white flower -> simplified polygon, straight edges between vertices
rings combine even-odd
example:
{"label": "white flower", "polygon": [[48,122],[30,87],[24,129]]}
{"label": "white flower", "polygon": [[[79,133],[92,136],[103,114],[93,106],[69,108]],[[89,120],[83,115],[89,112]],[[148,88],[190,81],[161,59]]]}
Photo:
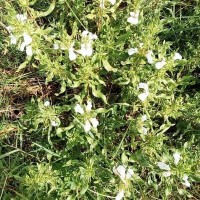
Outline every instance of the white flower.
{"label": "white flower", "polygon": [[88,30],[84,30],[81,35],[83,36],[81,37],[87,37],[89,33],[89,31]]}
{"label": "white flower", "polygon": [[91,118],[90,121],[91,122],[93,127],[96,128],[97,128],[98,124],[99,126],[99,121],[95,118]]}
{"label": "white flower", "polygon": [[121,192],[120,190],[115,198],[115,200],[122,200],[124,196],[124,190],[121,190]]}
{"label": "white flower", "polygon": [[24,22],[28,19],[27,18],[25,15],[21,14],[17,14],[16,16],[17,20],[22,21],[20,22]]}
{"label": "white flower", "polygon": [[89,121],[87,120],[85,123],[84,128],[85,132],[87,132],[91,130],[91,125]]}
{"label": "white flower", "polygon": [[91,44],[89,43],[87,44],[81,44],[81,49],[76,51],[81,54],[81,55],[85,57],[86,56],[91,56],[93,52],[93,49]]}
{"label": "white flower", "polygon": [[170,171],[170,169],[169,165],[168,165],[163,162],[158,162],[157,164],[159,168],[163,170]]}
{"label": "white flower", "polygon": [[120,165],[116,168],[113,169],[115,170],[113,170],[115,174],[116,174],[120,177],[122,181],[124,181],[126,177],[126,168],[124,166]]}
{"label": "white flower", "polygon": [[26,47],[26,52],[27,56],[32,56],[33,54],[31,45],[30,45]]}
{"label": "white flower", "polygon": [[145,135],[149,134],[148,133],[148,131],[146,127],[142,127],[142,133]]}
{"label": "white flower", "polygon": [[84,30],[81,35],[82,35],[83,38],[87,37],[90,39],[88,40],[93,40],[98,39],[97,35],[92,33],[87,30]]}
{"label": "white flower", "polygon": [[74,108],[76,113],[84,114],[84,110],[83,109],[80,105],[81,104],[76,104],[75,108]]}
{"label": "white flower", "polygon": [[55,50],[58,50],[59,49],[59,45],[56,43],[55,42],[53,46]]}
{"label": "white flower", "polygon": [[23,34],[24,42],[26,46],[31,44],[32,43],[32,39],[26,32],[24,33]]}
{"label": "white flower", "polygon": [[74,52],[74,48],[72,47],[70,47],[69,50],[69,58],[71,61],[76,60],[77,56]]}
{"label": "white flower", "polygon": [[182,60],[182,58],[181,54],[180,54],[176,52],[173,58],[175,60]]}
{"label": "white flower", "polygon": [[171,176],[171,171],[165,171],[162,173],[164,177],[168,177]]}
{"label": "white flower", "polygon": [[139,22],[138,18],[139,16],[139,11],[135,11],[137,12],[130,12],[130,16],[127,21],[132,24],[135,25],[137,25]]}
{"label": "white flower", "polygon": [[143,114],[141,118],[142,122],[143,122],[147,120],[147,115],[145,114],[144,116]]}
{"label": "white flower", "polygon": [[17,42],[17,38],[12,34],[10,34],[10,43],[15,45]]}
{"label": "white flower", "polygon": [[150,50],[149,50],[146,55],[147,60],[149,64],[153,64],[153,56],[152,58],[153,52]]}
{"label": "white flower", "polygon": [[20,51],[24,51],[24,50],[26,46],[25,42],[21,42],[23,43],[20,45]]}
{"label": "white flower", "polygon": [[157,62],[155,65],[156,69],[160,69],[164,67],[166,64],[166,63],[163,59],[161,62]]}
{"label": "white flower", "polygon": [[109,1],[113,6],[116,2],[116,0],[109,0]]}
{"label": "white flower", "polygon": [[13,29],[13,27],[11,26],[7,26],[6,28],[9,33],[11,33]]}
{"label": "white flower", "polygon": [[188,177],[185,173],[183,177],[184,182],[182,182],[183,185],[187,187],[190,187],[190,184],[188,180]]}
{"label": "white flower", "polygon": [[130,179],[133,175],[134,173],[133,169],[128,169],[126,173],[126,179]]}
{"label": "white flower", "polygon": [[139,83],[138,88],[140,89],[144,89],[146,94],[147,93],[149,92],[148,85],[147,83]]}
{"label": "white flower", "polygon": [[87,101],[86,110],[87,111],[91,111],[92,107],[92,102],[91,101]]}
{"label": "white flower", "polygon": [[184,181],[188,180],[188,175],[186,174],[183,175],[183,179]]}
{"label": "white flower", "polygon": [[140,94],[139,93],[138,97],[143,103],[149,95],[150,94],[145,92]]}
{"label": "white flower", "polygon": [[97,35],[90,32],[89,33],[89,38],[90,40],[94,40],[98,39],[98,36]]}
{"label": "white flower", "polygon": [[25,46],[26,48],[26,52],[27,56],[32,56],[33,52],[32,53],[32,48],[30,44],[32,43],[32,38],[26,33],[23,34],[24,42],[23,41],[20,47],[20,51],[24,51]]}
{"label": "white flower", "polygon": [[130,55],[134,55],[132,54],[138,53],[138,48],[131,48],[129,49],[128,50],[128,54]]}
{"label": "white flower", "polygon": [[49,101],[45,101],[44,104],[45,108],[46,107],[50,106],[50,102]]}
{"label": "white flower", "polygon": [[51,121],[51,125],[55,127],[59,125],[58,124],[56,121]]}
{"label": "white flower", "polygon": [[177,152],[173,154],[175,166],[176,165],[179,163],[180,159],[180,153]]}
{"label": "white flower", "polygon": [[133,175],[134,174],[133,170],[129,168],[126,173],[126,168],[124,166],[120,165],[116,168],[113,168],[113,172],[119,176],[124,183],[126,182],[126,180],[130,179]]}
{"label": "white flower", "polygon": [[81,35],[82,35],[82,38],[87,38],[83,40],[87,40],[81,44],[81,49],[79,50],[76,51],[84,57],[87,56],[91,56],[93,52],[92,44],[92,40],[98,39],[97,35],[92,33],[87,30],[84,30]]}

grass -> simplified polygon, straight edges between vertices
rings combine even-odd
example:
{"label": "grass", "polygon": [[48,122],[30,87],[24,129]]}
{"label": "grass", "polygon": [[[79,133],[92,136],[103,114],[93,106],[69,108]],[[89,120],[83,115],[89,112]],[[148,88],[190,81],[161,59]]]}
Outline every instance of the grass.
{"label": "grass", "polygon": [[[199,28],[200,6],[199,1],[165,1],[157,0],[117,1],[114,6],[107,0],[104,9],[99,7],[99,1],[34,1],[19,1],[15,2],[9,0],[0,3],[0,49],[1,53],[0,70],[0,167],[1,171],[0,180],[0,199],[34,199],[38,200],[47,199],[65,199],[69,200],[78,199],[115,199],[119,191],[124,191],[125,199],[199,199],[199,185],[200,181],[199,170],[199,142],[200,112],[199,103],[200,45]],[[85,41],[91,43],[80,34],[86,29],[97,34],[98,39],[92,41],[93,51],[91,56],[83,56],[77,51]],[[25,51],[18,51],[22,43],[24,31],[32,37],[33,56],[27,56]],[[120,172],[114,173],[115,169],[122,164],[126,169],[126,173],[129,168],[134,172],[130,179],[122,178]],[[141,83],[148,83],[149,95],[143,103],[137,96],[144,91],[137,86]],[[133,25],[127,22],[130,12],[140,11],[139,24]],[[17,45],[10,44],[9,32],[4,28],[9,25],[14,27],[13,33],[17,39]],[[169,165],[171,175],[167,177],[163,175],[165,171],[156,166],[158,162],[163,162]],[[154,64],[147,63],[146,52],[152,49],[154,58]],[[167,64],[159,70],[155,68],[155,63],[165,58]],[[27,22],[21,22],[15,18],[18,13],[27,15]],[[77,57],[74,61],[69,58],[69,49],[74,42],[73,50]],[[128,56],[128,48],[138,48],[138,53]],[[175,164],[173,155],[177,151],[181,157],[179,163]],[[184,59],[175,61],[173,57],[175,52],[179,52]],[[186,173],[191,187],[185,187],[183,177]],[[78,103],[84,111],[84,115],[74,110]],[[91,122],[92,118],[98,120],[99,124],[96,129]],[[91,131],[85,131],[86,120],[91,125]],[[87,111],[88,100],[92,102],[92,109]],[[53,46],[56,42],[60,46],[56,51]],[[142,120],[143,115],[147,115],[147,120]],[[50,105],[44,106],[48,100]]]}

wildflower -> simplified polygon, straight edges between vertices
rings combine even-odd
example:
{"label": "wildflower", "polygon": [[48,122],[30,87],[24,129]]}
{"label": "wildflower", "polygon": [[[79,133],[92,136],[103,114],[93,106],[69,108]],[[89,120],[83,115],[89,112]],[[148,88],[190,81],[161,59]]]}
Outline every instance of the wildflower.
{"label": "wildflower", "polygon": [[166,171],[162,173],[164,177],[168,177],[171,176],[171,171]]}
{"label": "wildflower", "polygon": [[179,163],[180,159],[180,154],[177,152],[173,154],[175,166],[176,165]]}
{"label": "wildflower", "polygon": [[[92,127],[96,129],[99,124],[99,121],[94,117],[90,118],[89,118],[85,121],[84,128],[85,132],[86,132],[90,131]],[[79,105],[81,104],[76,104],[75,108],[74,108],[76,113],[84,114],[84,109]],[[88,112],[90,112],[92,108],[92,103],[91,101],[87,101],[87,105],[85,106],[85,110]]]}
{"label": "wildflower", "polygon": [[170,171],[170,169],[169,165],[168,165],[163,162],[158,162],[157,164],[159,168],[163,170]]}
{"label": "wildflower", "polygon": [[143,114],[141,118],[142,122],[143,122],[147,120],[147,115],[145,114],[144,116]]}
{"label": "wildflower", "polygon": [[143,103],[149,95],[149,94],[144,92],[144,93],[139,94],[138,97]]}
{"label": "wildflower", "polygon": [[80,105],[81,104],[76,104],[75,108],[74,108],[76,113],[84,114],[84,110],[83,109]]}
{"label": "wildflower", "polygon": [[113,169],[113,172],[119,176],[124,183],[126,182],[126,180],[130,179],[134,173],[132,169],[128,169],[126,173],[126,168],[124,166],[120,165],[118,167]]}
{"label": "wildflower", "polygon": [[181,54],[180,54],[176,52],[173,58],[175,62],[175,60],[182,60],[182,58]]}
{"label": "wildflower", "polygon": [[149,64],[153,64],[153,56],[152,58],[153,52],[150,50],[149,50],[146,55],[147,60]]}
{"label": "wildflower", "polygon": [[139,22],[138,18],[139,16],[139,11],[135,11],[137,12],[130,12],[130,16],[127,20],[128,22],[134,25],[137,25]]}
{"label": "wildflower", "polygon": [[183,185],[187,187],[190,187],[190,184],[188,180],[188,175],[184,174],[183,178],[184,182],[182,182]]}
{"label": "wildflower", "polygon": [[82,35],[83,38],[87,37],[90,39],[88,40],[93,40],[98,39],[97,35],[92,33],[87,30],[84,30],[81,35]]}
{"label": "wildflower", "polygon": [[95,118],[91,118],[85,122],[84,128],[85,132],[86,132],[90,131],[92,127],[95,128],[97,128],[98,124],[99,126],[99,121]]}
{"label": "wildflower", "polygon": [[51,125],[55,127],[59,125],[58,124],[56,121],[51,121]]}
{"label": "wildflower", "polygon": [[17,38],[12,34],[10,34],[9,38],[10,36],[10,43],[15,45],[17,42]]}
{"label": "wildflower", "polygon": [[49,101],[45,101],[44,104],[45,108],[46,107],[50,106],[50,102]]}
{"label": "wildflower", "polygon": [[33,52],[32,51],[32,47],[30,45],[26,47],[26,52],[27,56],[32,56]]}
{"label": "wildflower", "polygon": [[91,101],[87,101],[86,110],[87,111],[91,111],[92,107],[92,102]]}
{"label": "wildflower", "polygon": [[26,32],[23,34],[24,40],[24,42],[26,46],[31,44],[32,43],[32,39]]}
{"label": "wildflower", "polygon": [[11,26],[7,26],[6,29],[10,34],[13,30],[13,27]]}
{"label": "wildflower", "polygon": [[109,0],[109,1],[113,6],[116,2],[116,0]]}
{"label": "wildflower", "polygon": [[144,89],[144,92],[138,95],[138,97],[141,101],[145,101],[148,96],[149,96],[149,92],[148,85],[147,83],[139,83],[138,88],[140,89]]}
{"label": "wildflower", "polygon": [[121,190],[121,192],[120,190],[115,198],[115,200],[122,200],[124,196],[124,190]]}
{"label": "wildflower", "polygon": [[98,39],[98,36],[97,35],[90,32],[89,33],[89,38],[90,40],[94,40]]}
{"label": "wildflower", "polygon": [[76,59],[77,57],[77,56],[74,52],[73,44],[72,44],[69,49],[69,59],[72,61]]}
{"label": "wildflower", "polygon": [[128,50],[128,54],[130,55],[134,55],[132,54],[138,53],[138,48],[131,48],[129,49]]}
{"label": "wildflower", "polygon": [[58,50],[59,49],[59,45],[56,43],[55,42],[53,46],[55,50]]}
{"label": "wildflower", "polygon": [[148,131],[146,127],[142,127],[142,133],[145,135],[147,135]]}
{"label": "wildflower", "polygon": [[87,120],[85,123],[84,128],[85,132],[87,132],[91,130],[91,125],[89,121]]}
{"label": "wildflower", "polygon": [[92,33],[87,30],[84,30],[81,35],[83,36],[81,37],[85,40],[84,41],[81,45],[81,49],[76,51],[84,57],[88,56],[88,57],[92,55],[93,51],[92,45],[92,41],[98,38],[97,35]]}
{"label": "wildflower", "polygon": [[24,42],[23,41],[20,47],[20,51],[24,51],[24,50],[26,46],[26,53],[28,56],[32,56],[33,52],[32,53],[32,48],[30,44],[32,43],[32,38],[26,33],[23,34]]}
{"label": "wildflower", "polygon": [[149,92],[148,85],[147,83],[139,83],[138,88],[140,89],[144,89],[147,94]]}
{"label": "wildflower", "polygon": [[28,19],[27,18],[25,15],[21,14],[17,14],[16,17],[18,21],[24,22]]}
{"label": "wildflower", "polygon": [[81,54],[83,57],[87,56],[91,56],[93,52],[93,49],[91,44],[90,43],[86,44],[81,44],[81,49],[76,51]]}
{"label": "wildflower", "polygon": [[88,37],[86,36],[90,33],[89,32],[88,30],[84,30],[81,35],[83,37]]}
{"label": "wildflower", "polygon": [[125,180],[126,172],[125,173],[126,170],[124,166],[120,165],[118,167],[113,169],[113,172],[118,175],[119,175],[119,177],[123,180]]}
{"label": "wildflower", "polygon": [[126,179],[129,179],[133,176],[134,172],[133,170],[129,168],[127,171],[126,175]]}
{"label": "wildflower", "polygon": [[164,67],[166,64],[165,60],[160,61],[162,62],[157,62],[155,65],[156,69],[160,69]]}
{"label": "wildflower", "polygon": [[90,121],[91,122],[93,127],[96,128],[97,128],[98,124],[99,126],[99,121],[95,118],[91,118]]}

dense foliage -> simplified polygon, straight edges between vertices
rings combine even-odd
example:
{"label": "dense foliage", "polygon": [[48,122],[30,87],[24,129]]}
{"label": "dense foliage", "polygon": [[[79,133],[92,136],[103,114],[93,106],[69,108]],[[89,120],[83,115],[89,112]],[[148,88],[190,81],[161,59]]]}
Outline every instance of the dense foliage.
{"label": "dense foliage", "polygon": [[15,199],[45,200],[102,199],[199,199],[200,168],[199,157],[200,111],[200,0],[115,0],[15,0],[0,0],[0,52],[1,56],[0,69],[1,74],[0,85],[0,171],[0,199],[6,200]]}

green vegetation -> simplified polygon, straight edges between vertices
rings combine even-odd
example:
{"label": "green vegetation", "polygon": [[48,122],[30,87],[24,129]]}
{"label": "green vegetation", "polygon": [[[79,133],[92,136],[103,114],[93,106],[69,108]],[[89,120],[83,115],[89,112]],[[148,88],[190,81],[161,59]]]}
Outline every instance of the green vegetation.
{"label": "green vegetation", "polygon": [[0,126],[0,199],[5,200],[56,200],[91,200],[128,199],[132,200],[165,199],[187,199],[196,200],[200,198],[200,165],[199,161],[200,105],[200,0],[173,0],[169,1],[159,0],[41,0],[0,0]]}

